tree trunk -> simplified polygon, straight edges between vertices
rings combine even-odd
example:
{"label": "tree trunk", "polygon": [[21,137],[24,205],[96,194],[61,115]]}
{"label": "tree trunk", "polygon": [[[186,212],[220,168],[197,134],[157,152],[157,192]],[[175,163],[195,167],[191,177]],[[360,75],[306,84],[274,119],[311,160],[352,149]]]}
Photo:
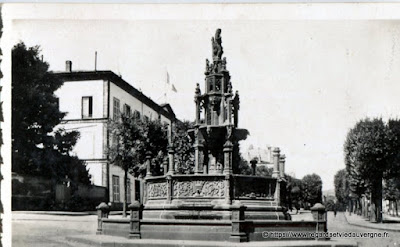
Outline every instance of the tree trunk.
{"label": "tree trunk", "polygon": [[127,216],[127,179],[128,171],[126,167],[124,170],[124,190],[123,207],[123,217],[126,218]]}
{"label": "tree trunk", "polygon": [[362,201],[360,197],[358,199],[359,206],[359,210],[358,215],[362,216]]}
{"label": "tree trunk", "polygon": [[377,179],[373,184],[373,185],[371,189],[371,222],[381,223],[382,221],[382,179]]}
{"label": "tree trunk", "polygon": [[366,212],[366,199],[364,195],[362,198],[362,215],[365,219],[367,217]]}

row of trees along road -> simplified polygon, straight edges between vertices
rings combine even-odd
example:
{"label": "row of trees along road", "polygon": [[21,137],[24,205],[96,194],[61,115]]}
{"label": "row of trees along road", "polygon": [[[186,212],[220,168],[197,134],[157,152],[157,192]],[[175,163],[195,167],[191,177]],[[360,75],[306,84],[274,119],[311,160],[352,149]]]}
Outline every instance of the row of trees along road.
{"label": "row of trees along road", "polygon": [[382,185],[383,179],[386,183],[386,193],[387,199],[394,198],[399,199],[399,195],[400,155],[400,121],[391,119],[385,122],[381,119],[371,119],[367,118],[356,123],[356,125],[348,132],[344,147],[346,171],[339,171],[335,177],[335,184],[336,196],[338,200],[344,202],[350,198],[355,198],[359,201],[361,197],[366,195],[370,197],[371,204],[370,209],[370,220],[374,222],[382,222]]}
{"label": "row of trees along road", "polygon": [[59,111],[58,100],[53,93],[62,86],[63,82],[56,79],[48,72],[49,64],[41,59],[39,47],[27,47],[21,42],[13,47],[12,54],[12,171],[24,175],[41,176],[52,180],[56,182],[68,176],[73,184],[77,183],[90,184],[90,177],[84,164],[76,157],[69,154],[79,137],[78,131],[67,131],[63,129],[55,129],[65,115],[65,113]]}

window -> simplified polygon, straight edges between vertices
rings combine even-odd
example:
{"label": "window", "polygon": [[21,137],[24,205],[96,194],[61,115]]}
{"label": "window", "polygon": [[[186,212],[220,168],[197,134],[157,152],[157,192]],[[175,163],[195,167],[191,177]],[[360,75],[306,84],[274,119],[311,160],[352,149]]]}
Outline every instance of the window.
{"label": "window", "polygon": [[82,118],[91,118],[93,113],[93,100],[92,96],[84,96],[86,97],[82,97]]}
{"label": "window", "polygon": [[148,116],[144,116],[144,118],[145,122],[151,121],[150,120]]}
{"label": "window", "polygon": [[127,202],[130,203],[131,201],[131,187],[130,180],[131,179],[127,178],[127,190],[126,188],[127,196]]}
{"label": "window", "polygon": [[130,117],[131,113],[131,109],[129,105],[125,104],[124,103],[123,111],[124,115],[128,117]]}
{"label": "window", "polygon": [[141,115],[139,111],[135,110],[134,113],[134,118],[136,119],[140,119]]}
{"label": "window", "polygon": [[114,97],[113,100],[113,120],[118,120],[120,112],[120,103],[119,99],[118,99]]}
{"label": "window", "polygon": [[112,176],[113,192],[113,201],[116,202],[120,202],[120,192],[119,177],[115,175]]}

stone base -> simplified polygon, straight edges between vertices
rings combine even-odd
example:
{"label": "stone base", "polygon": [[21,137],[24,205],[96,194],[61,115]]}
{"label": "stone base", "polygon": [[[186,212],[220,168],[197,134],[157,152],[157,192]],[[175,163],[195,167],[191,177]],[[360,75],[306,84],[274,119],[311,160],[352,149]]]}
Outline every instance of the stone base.
{"label": "stone base", "polygon": [[[238,233],[232,233],[232,221],[224,220],[180,220],[170,219],[158,220],[154,219],[152,220],[140,220],[140,234],[141,239],[161,239],[172,240],[227,241],[239,242],[248,241],[264,241],[291,240],[287,238],[280,239],[276,236],[266,235],[265,232],[286,232],[290,231],[297,232],[316,232],[317,222],[313,221],[292,221],[250,220],[242,221],[242,231]],[[129,239],[130,233],[129,229],[130,227],[129,220],[103,219],[103,230],[102,235],[122,236]],[[323,224],[320,221],[319,225]]]}
{"label": "stone base", "polygon": [[243,234],[241,234],[233,235],[232,233],[229,239],[230,242],[246,242],[248,241],[247,236],[244,232]]}
{"label": "stone base", "polygon": [[[214,200],[193,199],[189,200],[176,200],[171,203],[169,203],[163,200],[149,200],[145,206],[143,212],[143,219],[147,220],[156,219],[194,220],[231,220],[232,210],[231,205],[227,204],[222,200]],[[239,203],[245,207],[245,220],[290,220],[290,215],[286,213],[285,208],[276,205],[275,201],[255,200],[235,200],[231,204]]]}
{"label": "stone base", "polygon": [[141,239],[141,234],[139,233],[130,233],[129,236],[130,239]]}

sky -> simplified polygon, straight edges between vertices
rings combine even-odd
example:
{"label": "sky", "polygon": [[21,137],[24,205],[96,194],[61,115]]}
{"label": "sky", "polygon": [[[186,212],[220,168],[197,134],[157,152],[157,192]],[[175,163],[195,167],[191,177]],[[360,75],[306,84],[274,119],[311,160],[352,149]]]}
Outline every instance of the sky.
{"label": "sky", "polygon": [[[367,117],[398,118],[400,111],[400,20],[374,20],[339,18],[264,18],[256,8],[253,12],[238,10],[236,15],[227,14],[225,6],[218,6],[211,15],[202,8],[193,7],[182,16],[173,17],[167,11],[185,11],[173,6],[152,11],[147,8],[148,14],[143,16],[131,9],[135,6],[125,6],[119,17],[109,16],[118,11],[109,4],[104,10],[90,9],[90,14],[82,15],[50,7],[52,11],[31,11],[28,17],[14,19],[6,36],[12,45],[22,40],[28,46],[40,45],[44,60],[50,63],[50,69],[56,71],[65,70],[65,60],[72,60],[74,70],[94,70],[95,51],[97,51],[97,70],[111,70],[158,103],[162,103],[166,100],[171,104],[178,118],[185,120],[193,120],[195,115],[194,92],[197,82],[204,92],[204,80],[205,58],[211,59],[211,38],[218,27],[222,29],[222,43],[234,91],[239,90],[241,102],[239,116],[239,127],[249,129],[250,137],[241,143],[243,153],[251,143],[255,147],[278,146],[286,156],[286,171],[300,178],[308,174],[315,173],[321,176],[324,190],[334,189],[333,178],[338,169],[344,169],[343,145],[347,132],[359,120]],[[167,73],[178,92],[169,91],[167,99],[163,97]],[[57,18],[55,11],[65,18]],[[247,18],[253,14],[261,18]]]}

